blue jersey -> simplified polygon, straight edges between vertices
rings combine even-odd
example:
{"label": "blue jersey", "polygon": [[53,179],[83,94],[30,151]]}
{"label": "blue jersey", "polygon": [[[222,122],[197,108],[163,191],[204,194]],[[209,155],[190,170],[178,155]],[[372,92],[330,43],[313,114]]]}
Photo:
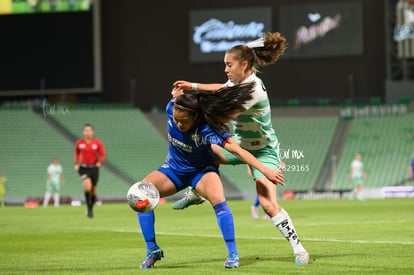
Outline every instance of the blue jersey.
{"label": "blue jersey", "polygon": [[413,174],[412,178],[414,181],[414,157],[411,161],[411,162],[412,176]]}
{"label": "blue jersey", "polygon": [[222,147],[231,136],[227,131],[214,131],[208,124],[204,123],[189,131],[185,132],[181,132],[173,120],[173,109],[174,103],[172,99],[168,104],[166,110],[167,116],[169,148],[165,163],[178,174],[186,174],[204,170],[205,169],[212,166],[218,166],[215,156],[211,149],[211,144],[216,144]]}

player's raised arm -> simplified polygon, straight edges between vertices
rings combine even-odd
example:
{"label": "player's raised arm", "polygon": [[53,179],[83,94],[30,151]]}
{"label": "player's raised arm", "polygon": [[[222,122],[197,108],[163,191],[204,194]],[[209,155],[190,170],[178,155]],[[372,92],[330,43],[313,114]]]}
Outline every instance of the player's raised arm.
{"label": "player's raised arm", "polygon": [[178,80],[173,83],[173,87],[176,88],[184,90],[196,90],[203,91],[216,91],[224,87],[225,84],[215,83],[206,84],[202,83],[190,82],[183,80]]}

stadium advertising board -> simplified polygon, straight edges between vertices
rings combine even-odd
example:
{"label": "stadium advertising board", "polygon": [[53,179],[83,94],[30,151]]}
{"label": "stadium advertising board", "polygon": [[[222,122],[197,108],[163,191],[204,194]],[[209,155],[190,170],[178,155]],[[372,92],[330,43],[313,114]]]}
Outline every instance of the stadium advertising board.
{"label": "stadium advertising board", "polygon": [[279,31],[284,34],[288,43],[288,48],[284,55],[285,58],[302,58],[315,57],[363,55],[363,8],[361,2],[345,2],[341,3],[334,3],[302,4],[283,5],[279,7]]}
{"label": "stadium advertising board", "polygon": [[222,62],[225,51],[236,45],[248,43],[262,37],[262,34],[271,30],[271,25],[272,9],[269,7],[248,7],[246,8],[216,9],[194,10],[190,11],[189,16],[189,36],[190,62]]}

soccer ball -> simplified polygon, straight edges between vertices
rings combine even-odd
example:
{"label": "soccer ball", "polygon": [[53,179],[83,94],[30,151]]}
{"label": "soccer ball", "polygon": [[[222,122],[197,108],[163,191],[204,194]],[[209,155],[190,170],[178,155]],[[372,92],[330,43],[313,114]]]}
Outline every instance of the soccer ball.
{"label": "soccer ball", "polygon": [[152,184],[148,182],[135,182],[129,189],[127,195],[128,204],[134,211],[143,213],[148,212],[154,209],[158,204],[160,199],[160,195],[158,189]]}

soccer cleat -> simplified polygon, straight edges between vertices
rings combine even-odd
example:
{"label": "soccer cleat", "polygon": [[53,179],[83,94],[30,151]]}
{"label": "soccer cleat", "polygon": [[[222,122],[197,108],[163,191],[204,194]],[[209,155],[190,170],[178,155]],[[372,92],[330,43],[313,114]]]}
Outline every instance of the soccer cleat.
{"label": "soccer cleat", "polygon": [[239,258],[237,253],[233,252],[227,257],[224,263],[224,267],[227,268],[238,268],[239,264]]}
{"label": "soccer cleat", "polygon": [[302,253],[295,254],[295,264],[298,265],[307,265],[309,262],[309,256],[308,252],[304,251],[306,252],[300,252]]}
{"label": "soccer cleat", "polygon": [[271,219],[269,215],[265,213],[263,216],[263,220],[270,220]]}
{"label": "soccer cleat", "polygon": [[251,208],[251,215],[253,219],[257,220],[258,218],[258,207],[256,207],[252,205]]}
{"label": "soccer cleat", "polygon": [[183,198],[177,201],[173,204],[173,209],[180,210],[187,208],[188,206],[201,204],[205,202],[205,199],[201,196],[199,194],[194,188],[188,188]]}
{"label": "soccer cleat", "polygon": [[93,218],[93,214],[92,209],[87,209],[86,214],[87,217],[89,218]]}
{"label": "soccer cleat", "polygon": [[145,269],[152,268],[154,267],[154,263],[164,257],[164,253],[163,252],[158,246],[157,248],[152,250],[148,252],[146,257],[142,264],[140,265],[140,269]]}

